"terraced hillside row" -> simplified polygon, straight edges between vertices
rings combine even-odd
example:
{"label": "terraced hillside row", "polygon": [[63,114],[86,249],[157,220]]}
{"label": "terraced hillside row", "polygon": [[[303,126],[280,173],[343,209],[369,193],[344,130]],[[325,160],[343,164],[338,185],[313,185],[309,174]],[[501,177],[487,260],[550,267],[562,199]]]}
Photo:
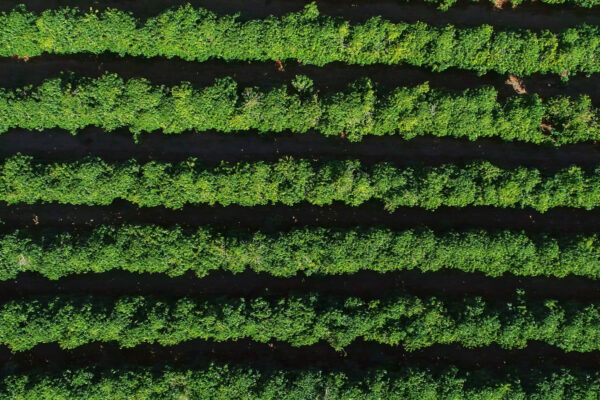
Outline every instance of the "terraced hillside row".
{"label": "terraced hillside row", "polygon": [[[10,4],[1,0],[0,43],[0,134],[0,299],[0,400],[129,399],[147,400],[236,399],[595,399],[600,391],[600,245],[596,221],[600,220],[600,120],[593,74],[600,72],[600,31],[595,0],[544,0],[539,4],[516,0],[523,12],[512,13],[503,1],[483,2],[474,8],[451,0],[430,0],[447,14],[425,5],[399,8],[377,2],[324,6],[336,15],[321,14],[317,2],[295,7],[276,0],[270,5],[152,0],[142,4],[103,0],[38,3]],[[415,9],[436,12],[425,22],[415,22]],[[472,23],[487,6],[489,24]],[[536,18],[512,25],[522,15]]]}

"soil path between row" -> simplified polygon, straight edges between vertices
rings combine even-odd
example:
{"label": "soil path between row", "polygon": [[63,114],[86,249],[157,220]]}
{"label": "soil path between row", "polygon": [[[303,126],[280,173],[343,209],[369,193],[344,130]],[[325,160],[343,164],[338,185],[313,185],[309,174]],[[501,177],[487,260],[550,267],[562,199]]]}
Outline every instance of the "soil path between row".
{"label": "soil path between row", "polygon": [[[462,26],[475,26],[486,24],[504,28],[550,29],[556,30],[563,29],[580,24],[600,24],[600,11],[597,7],[592,9],[566,5],[552,5],[528,2],[513,8],[508,4],[501,10],[494,7],[492,3],[487,1],[476,2],[462,1],[454,5],[447,11],[438,10],[437,5],[416,0],[407,1],[397,0],[362,0],[346,1],[326,0],[317,2],[322,13],[343,18],[355,22],[362,22],[377,15],[394,22],[402,21],[411,22],[421,21],[431,24],[450,24]],[[198,7],[203,7],[222,15],[237,12],[241,13],[240,19],[264,18],[270,15],[278,16],[301,10],[308,1],[302,0],[151,0],[144,1],[130,0],[108,1],[104,0],[22,0],[29,10],[38,11],[65,6],[77,6],[84,10],[92,7],[101,9],[107,6],[129,11],[142,18],[153,16],[168,8],[188,3]],[[14,0],[0,0],[0,10],[4,11],[11,10],[16,4]]]}
{"label": "soil path between row", "polygon": [[120,224],[124,223],[155,224],[163,226],[178,225],[188,227],[211,225],[218,229],[242,229],[261,230],[265,232],[283,231],[304,226],[322,226],[336,228],[344,228],[378,226],[393,229],[404,229],[418,227],[428,227],[441,230],[478,228],[493,230],[509,229],[553,233],[598,233],[600,224],[600,210],[584,210],[557,208],[543,214],[530,210],[477,207],[457,208],[443,207],[433,211],[416,208],[399,208],[393,213],[386,212],[379,203],[367,203],[359,207],[352,207],[336,204],[322,207],[302,205],[292,207],[282,206],[262,206],[252,207],[230,206],[209,206],[187,207],[180,210],[171,210],[160,207],[148,208],[139,208],[123,201],[118,201],[109,206],[78,206],[54,204],[18,205],[0,205],[0,219],[4,224],[4,228],[41,228],[45,227],[85,229],[102,224]]}
{"label": "soil path between row", "polygon": [[123,296],[194,297],[212,297],[219,296],[242,297],[255,297],[264,295],[285,296],[291,293],[316,293],[333,296],[354,296],[366,299],[375,299],[400,293],[406,293],[422,297],[437,296],[461,299],[465,296],[480,296],[487,299],[513,300],[517,290],[522,289],[528,299],[552,299],[588,302],[600,300],[600,281],[572,276],[563,278],[545,277],[519,277],[507,274],[500,277],[490,277],[480,273],[470,273],[448,270],[432,272],[406,271],[382,273],[366,271],[341,275],[316,275],[308,276],[301,274],[293,277],[281,278],[265,273],[256,273],[249,271],[237,274],[214,272],[200,279],[191,272],[177,277],[168,277],[162,274],[140,274],[117,271],[94,274],[75,275],[52,281],[34,273],[22,273],[14,280],[0,282],[0,301],[33,296],[87,295],[119,297]]}
{"label": "soil path between row", "polygon": [[338,159],[357,159],[366,165],[382,162],[390,162],[398,166],[408,166],[421,164],[434,166],[449,163],[463,165],[476,160],[486,160],[502,168],[511,168],[522,166],[539,168],[549,172],[575,165],[592,170],[600,166],[600,144],[586,143],[557,147],[549,145],[538,145],[519,142],[508,142],[497,139],[481,139],[473,141],[428,136],[418,137],[407,141],[397,136],[367,136],[361,142],[353,143],[338,137],[327,137],[318,133],[284,133],[262,134],[254,131],[243,133],[206,132],[168,135],[160,133],[142,134],[137,145],[133,139],[133,135],[127,131],[106,132],[97,128],[89,128],[75,135],[55,129],[39,132],[15,130],[0,135],[0,159],[19,153],[50,161],[70,161],[93,155],[113,162],[135,159],[142,163],[153,160],[175,162],[194,157],[206,165],[217,165],[222,161],[273,161],[287,157],[327,160]]}
{"label": "soil path between row", "polygon": [[534,341],[522,350],[504,350],[495,345],[478,349],[468,349],[455,345],[436,345],[420,351],[408,352],[397,346],[385,346],[370,342],[357,341],[338,353],[325,343],[301,347],[293,347],[281,342],[259,343],[244,340],[224,343],[193,341],[169,347],[154,345],[143,345],[130,349],[121,349],[110,343],[95,343],[82,346],[72,350],[61,350],[57,344],[39,345],[29,352],[12,353],[5,347],[0,348],[1,375],[43,368],[44,373],[60,372],[66,369],[94,366],[101,368],[120,368],[128,366],[149,367],[159,367],[166,365],[184,369],[205,366],[207,362],[249,364],[254,368],[281,368],[288,369],[319,368],[325,370],[363,371],[369,367],[395,368],[405,366],[446,368],[451,365],[470,370],[488,369],[492,373],[504,374],[508,371],[520,370],[527,374],[527,370],[533,368],[537,369],[552,368],[557,366],[596,371],[600,363],[600,352],[580,353],[572,352],[566,353],[556,348]]}
{"label": "soil path between row", "polygon": [[[452,69],[436,72],[409,66],[371,65],[362,66],[331,63],[324,67],[301,65],[296,62],[286,62],[282,72],[275,62],[233,63],[216,60],[198,63],[177,59],[130,57],[120,57],[110,54],[96,55],[45,55],[25,61],[9,58],[0,58],[0,87],[18,88],[28,85],[37,85],[46,79],[58,77],[63,72],[71,72],[79,76],[98,77],[108,72],[118,74],[125,79],[143,77],[155,84],[173,86],[185,81],[190,82],[199,87],[213,84],[216,78],[233,77],[241,87],[289,84],[296,75],[305,75],[313,79],[317,88],[325,92],[342,90],[357,79],[368,77],[385,89],[397,87],[409,87],[428,82],[431,87],[455,90],[462,90],[488,85],[494,86],[502,98],[517,94],[506,82],[507,76],[490,72],[480,77],[474,72]],[[560,76],[536,74],[521,79],[528,93],[536,93],[544,98],[559,95],[588,95],[596,104],[600,103],[600,76],[596,74],[589,77],[580,74],[572,77],[567,82],[561,81]]]}

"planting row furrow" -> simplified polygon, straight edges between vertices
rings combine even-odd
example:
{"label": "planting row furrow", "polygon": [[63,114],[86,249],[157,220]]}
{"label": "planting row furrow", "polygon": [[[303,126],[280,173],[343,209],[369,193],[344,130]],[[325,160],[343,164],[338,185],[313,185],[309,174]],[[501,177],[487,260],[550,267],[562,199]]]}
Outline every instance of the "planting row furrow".
{"label": "planting row furrow", "polygon": [[[143,273],[118,270],[67,276],[53,281],[34,272],[23,272],[13,280],[0,281],[0,302],[26,297],[68,295],[87,295],[112,297],[135,296],[207,297],[212,296],[247,297],[259,296],[267,292],[272,295],[284,296],[290,293],[318,293],[322,295],[343,296],[353,296],[368,300],[377,299],[399,290],[415,296],[442,296],[452,298],[461,298],[467,296],[483,296],[489,300],[511,300],[517,290],[525,290],[529,299],[543,299],[552,298],[557,300],[600,301],[600,287],[597,280],[570,275],[566,277],[542,276],[521,276],[509,274],[491,277],[479,272],[468,272],[452,269],[446,269],[428,272],[415,269],[382,273],[377,271],[358,271],[354,273],[331,275],[319,274],[309,275],[302,273],[289,277],[278,277],[265,272],[246,271],[239,273],[215,271],[199,279],[192,271],[181,275],[168,277],[160,273]],[[600,366],[600,350],[597,362]],[[0,351],[0,364],[3,357]]]}
{"label": "planting row furrow", "polygon": [[352,274],[361,271],[374,271],[380,273],[414,270],[429,272],[447,268],[467,272],[481,272],[489,276],[499,276],[508,273],[519,276],[541,276],[562,277],[573,275],[595,279],[600,278],[600,242],[597,234],[583,235],[566,234],[558,235],[532,234],[516,231],[495,232],[476,230],[436,232],[428,229],[415,229],[396,232],[381,228],[336,230],[324,228],[307,228],[269,234],[232,231],[222,233],[210,228],[184,229],[177,227],[164,228],[156,225],[132,225],[110,226],[99,226],[91,231],[74,232],[51,229],[36,231],[21,229],[0,236],[0,280],[15,279],[20,272],[35,272],[51,279],[86,273],[100,273],[116,270],[139,273],[160,273],[175,277],[190,271],[200,278],[214,271],[266,273],[276,277],[291,277],[300,274]]}
{"label": "planting row furrow", "polygon": [[600,374],[575,368],[551,368],[529,370],[525,373],[508,371],[500,374],[484,369],[470,371],[450,366],[443,368],[425,368],[406,366],[388,369],[378,368],[354,369],[347,371],[331,371],[316,368],[284,369],[269,367],[258,368],[244,364],[211,363],[183,369],[170,366],[151,368],[123,366],[109,370],[94,368],[71,369],[59,372],[33,371],[28,373],[7,375],[1,380],[0,399],[36,400],[41,399],[101,400],[158,399],[237,399],[276,400],[325,399],[383,400],[402,399],[410,400],[435,399],[519,399],[524,400],[557,399],[585,400],[595,398],[600,384]]}
{"label": "planting row furrow", "polygon": [[[302,64],[295,60],[288,60],[280,65],[274,61],[254,62],[231,62],[215,59],[195,64],[178,58],[118,56],[109,52],[99,55],[87,54],[69,55],[46,54],[26,61],[12,57],[0,58],[0,87],[14,89],[29,85],[38,85],[46,80],[55,78],[66,71],[77,76],[98,78],[107,73],[114,73],[126,80],[143,77],[155,84],[173,86],[185,81],[197,87],[212,85],[217,78],[234,77],[240,87],[289,84],[297,75],[305,75],[314,81],[313,86],[322,91],[344,91],[349,84],[359,79],[370,78],[380,87],[391,88],[406,86],[411,87],[427,81],[432,88],[458,91],[485,86],[492,86],[498,90],[501,99],[515,94],[514,88],[508,84],[506,74],[488,73],[480,76],[476,72],[453,69],[437,72],[417,67],[379,64],[367,65],[353,65],[336,62],[323,67]],[[572,76],[566,81],[558,75],[534,74],[520,78],[520,84],[529,93],[536,93],[543,99],[553,96],[562,95],[576,96],[582,94],[589,95],[594,104],[600,104],[600,75],[596,74],[588,76],[581,74]]]}
{"label": "planting row furrow", "polygon": [[481,348],[466,348],[460,345],[436,345],[416,351],[407,351],[401,347],[357,340],[339,352],[323,341],[313,345],[296,347],[284,342],[274,341],[263,343],[247,340],[241,340],[220,342],[201,340],[193,340],[170,346],[162,346],[158,344],[144,344],[129,348],[122,348],[116,343],[95,342],[72,349],[63,349],[56,343],[38,345],[29,351],[15,352],[0,345],[0,362],[5,366],[2,375],[35,372],[39,369],[52,368],[48,373],[92,367],[104,370],[126,367],[157,367],[170,366],[183,369],[197,369],[205,366],[209,362],[251,366],[260,369],[280,368],[289,370],[321,368],[328,371],[340,371],[353,372],[367,368],[384,368],[392,371],[402,367],[416,367],[434,370],[447,367],[464,369],[469,371],[480,370],[522,374],[539,368],[546,371],[552,371],[558,368],[573,369],[590,372],[597,370],[600,363],[600,351],[584,352],[565,352],[553,346],[539,342],[532,342],[524,349],[505,350],[494,344]]}
{"label": "planting row furrow", "polygon": [[40,162],[26,156],[16,155],[0,162],[0,200],[9,204],[47,202],[77,205],[109,205],[116,200],[125,200],[142,207],[162,206],[173,209],[179,209],[186,205],[213,204],[250,206],[279,204],[293,205],[305,202],[317,206],[329,205],[336,201],[355,207],[372,200],[378,201],[390,212],[401,206],[420,207],[432,210],[442,206],[463,207],[469,206],[528,207],[543,212],[556,207],[567,207],[591,209],[600,206],[600,175],[597,171],[587,171],[574,166],[550,174],[533,168],[503,169],[482,161],[462,166],[447,164],[435,167],[420,166],[410,167],[396,167],[389,163],[382,163],[366,166],[356,160],[324,161],[286,158],[273,162],[253,162],[223,163],[216,167],[204,167],[195,158],[178,163],[157,162],[139,163],[134,160],[110,163],[98,158],[87,158],[72,162]]}
{"label": "planting row furrow", "polygon": [[265,232],[285,231],[300,227],[325,227],[343,229],[362,227],[383,227],[395,230],[402,230],[426,227],[441,231],[451,228],[461,230],[483,229],[492,230],[522,230],[533,233],[560,234],[564,233],[581,234],[597,234],[600,221],[600,208],[589,210],[573,208],[555,208],[542,213],[529,209],[485,207],[440,207],[434,211],[411,207],[401,207],[390,213],[384,210],[376,200],[357,207],[348,206],[338,203],[327,206],[315,206],[305,203],[296,206],[270,205],[247,207],[233,205],[227,206],[213,205],[189,206],[176,210],[163,207],[138,207],[127,201],[117,200],[109,206],[78,206],[57,203],[0,205],[0,218],[6,225],[0,232],[6,232],[6,226],[13,228],[30,228],[83,229],[104,225],[138,224],[168,226],[177,225],[193,229],[208,225],[223,231],[238,229],[261,230]]}
{"label": "planting row furrow", "polygon": [[242,88],[231,78],[217,79],[213,85],[199,89],[186,82],[172,88],[152,84],[146,80],[134,78],[126,81],[114,74],[107,74],[99,78],[83,78],[76,80],[69,76],[48,80],[36,87],[0,91],[0,133],[15,128],[36,130],[60,128],[75,132],[91,125],[111,131],[120,128],[128,128],[137,138],[141,132],[161,131],[168,134],[212,130],[227,132],[255,130],[262,132],[277,132],[292,131],[298,133],[315,131],[327,136],[341,136],[355,142],[368,135],[398,135],[405,139],[423,135],[474,139],[491,137],[535,143],[566,144],[600,139],[600,112],[592,106],[589,96],[554,96],[543,101],[538,95],[516,95],[503,100],[498,100],[498,90],[488,86],[462,91],[431,89],[427,83],[416,86],[383,90],[369,79],[360,79],[339,92],[321,94],[313,87],[313,80],[299,74],[289,85],[265,89],[252,87]]}
{"label": "planting row furrow", "polygon": [[500,141],[490,138],[469,142],[450,138],[420,137],[407,141],[391,136],[370,136],[357,143],[334,137],[328,137],[315,133],[296,134],[292,133],[275,133],[271,134],[241,133],[224,134],[217,132],[190,133],[178,135],[165,135],[161,133],[144,134],[136,143],[129,132],[122,130],[109,133],[99,128],[90,128],[73,135],[64,130],[54,129],[41,132],[21,130],[14,130],[0,135],[0,159],[22,154],[46,161],[74,161],[90,156],[99,157],[106,161],[125,161],[135,158],[138,162],[159,161],[178,162],[193,156],[202,161],[203,165],[218,165],[223,162],[258,161],[273,162],[286,157],[335,160],[358,159],[364,166],[382,162],[390,162],[399,167],[420,164],[435,166],[451,163],[463,164],[476,160],[484,160],[502,168],[533,167],[552,172],[575,165],[587,169],[594,169],[600,163],[600,145],[583,143],[560,146],[552,146]]}
{"label": "planting row furrow", "polygon": [[[499,27],[543,29],[558,29],[582,22],[593,24],[600,18],[596,10],[589,10],[599,5],[599,0],[504,0],[500,2],[471,0],[426,0],[422,1],[408,0],[356,0],[352,2],[342,2],[334,0],[318,0],[318,7],[325,14],[344,18],[352,22],[363,22],[374,16],[380,16],[393,22],[400,21],[414,22],[419,21],[436,24],[453,23],[463,26],[479,25],[484,23]],[[240,20],[264,18],[271,16],[281,16],[291,12],[296,12],[306,6],[307,0],[272,0],[266,4],[263,0],[231,0],[225,3],[218,0],[154,0],[143,3],[126,0],[46,0],[42,3],[32,0],[0,0],[0,11],[10,12],[17,4],[24,4],[28,10],[37,12],[64,7],[77,7],[84,10],[91,8],[101,11],[107,8],[114,8],[131,13],[140,18],[152,17],[163,11],[188,4],[197,7],[203,7],[219,15],[235,12],[240,14]]]}
{"label": "planting row furrow", "polygon": [[353,64],[407,64],[427,67],[437,71],[453,67],[485,73],[489,71],[527,75],[538,72],[561,74],[565,76],[579,72],[592,73],[600,71],[600,34],[596,26],[581,25],[562,31],[500,30],[488,25],[470,28],[461,28],[450,25],[438,26],[421,23],[395,23],[375,17],[363,23],[352,24],[345,20],[320,14],[313,2],[303,10],[280,17],[241,21],[234,15],[221,16],[202,8],[195,8],[189,5],[166,11],[152,18],[141,20],[126,12],[110,9],[103,11],[91,10],[85,13],[69,8],[44,11],[40,14],[31,13],[21,7],[0,15],[0,56],[32,57],[47,53],[64,54],[109,52],[125,55],[179,57],[187,60],[204,61],[213,58],[228,60],[253,61],[297,59],[306,64],[322,65],[337,61]]}
{"label": "planting row furrow", "polygon": [[471,349],[496,344],[505,349],[525,348],[530,341],[539,341],[566,351],[586,352],[600,350],[600,303],[527,299],[522,290],[508,300],[488,300],[468,296],[458,299],[434,297],[421,297],[400,293],[369,300],[354,297],[321,295],[314,293],[296,295],[243,298],[219,297],[206,299],[194,298],[164,298],[149,296],[133,296],[116,298],[96,296],[62,296],[23,298],[6,302],[0,306],[0,343],[15,351],[24,351],[44,343],[58,343],[62,348],[69,349],[93,342],[114,342],[123,347],[132,347],[146,342],[168,346],[195,339],[213,340],[218,342],[246,339],[264,343],[274,340],[285,342],[293,346],[311,345],[323,341],[340,350],[359,339],[389,345],[400,345],[409,352],[439,344],[459,344]]}

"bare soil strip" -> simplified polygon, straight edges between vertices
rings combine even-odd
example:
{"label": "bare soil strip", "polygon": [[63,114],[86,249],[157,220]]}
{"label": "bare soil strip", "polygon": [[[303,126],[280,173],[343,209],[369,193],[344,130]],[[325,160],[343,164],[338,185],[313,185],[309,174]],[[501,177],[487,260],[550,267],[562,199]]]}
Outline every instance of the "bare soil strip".
{"label": "bare soil strip", "polygon": [[462,209],[443,207],[433,212],[417,208],[400,208],[390,215],[379,203],[368,203],[358,207],[350,207],[338,204],[322,207],[303,205],[294,207],[280,206],[262,206],[249,208],[237,206],[215,206],[187,207],[181,210],[171,210],[160,207],[150,208],[138,208],[120,200],[109,207],[93,206],[78,206],[51,204],[0,206],[0,219],[6,228],[24,227],[29,228],[43,227],[82,228],[105,224],[131,223],[188,226],[211,225],[220,229],[258,229],[268,232],[306,226],[321,226],[347,228],[358,226],[381,226],[393,229],[402,229],[425,226],[434,229],[459,229],[480,228],[493,230],[504,229],[515,229],[536,232],[549,232],[594,233],[599,231],[600,221],[600,210],[554,209],[542,214],[530,210],[504,209],[489,207],[470,207]]}
{"label": "bare soil strip", "polygon": [[42,368],[47,372],[59,373],[63,370],[91,366],[102,368],[122,368],[128,366],[160,367],[166,365],[182,368],[202,367],[208,362],[214,362],[250,364],[252,368],[318,368],[326,370],[363,370],[369,367],[382,367],[392,369],[399,366],[439,367],[444,368],[450,365],[472,370],[485,368],[493,372],[504,373],[508,370],[542,369],[557,366],[595,370],[600,366],[600,352],[580,353],[572,352],[566,353],[553,347],[535,342],[530,343],[524,350],[504,350],[495,345],[479,349],[467,349],[454,345],[437,345],[415,352],[407,352],[399,347],[385,346],[369,342],[355,342],[341,352],[337,352],[325,343],[295,348],[281,342],[261,343],[242,341],[217,343],[198,340],[168,347],[156,345],[143,345],[130,349],[120,349],[112,344],[89,344],[70,350],[62,350],[55,344],[41,345],[28,352],[12,353],[4,347],[0,348],[0,363],[3,367],[1,375],[23,372],[33,369]]}
{"label": "bare soil strip", "polygon": [[[375,65],[362,66],[333,63],[323,67],[300,65],[296,62],[287,62],[283,64],[283,71],[276,62],[258,63],[229,63],[217,60],[200,63],[189,62],[178,59],[127,57],[120,57],[110,54],[101,55],[79,55],[67,56],[45,55],[25,61],[11,58],[0,58],[0,87],[14,88],[40,84],[43,80],[57,77],[61,72],[70,71],[79,76],[97,77],[107,72],[116,73],[126,79],[137,77],[144,77],[157,84],[173,86],[185,80],[199,86],[211,85],[216,78],[233,77],[242,87],[249,86],[280,85],[288,83],[298,74],[306,75],[314,80],[316,87],[323,91],[339,91],[357,79],[367,77],[385,88],[417,85],[427,81],[432,87],[459,90],[478,87],[484,85],[493,85],[503,97],[518,95],[514,89],[506,83],[508,77],[493,72],[480,77],[474,72],[452,69],[441,72],[433,72],[415,67],[403,66]],[[596,75],[589,77],[583,75],[571,76],[568,82],[564,82],[557,76],[536,74],[522,79],[522,83],[529,93],[536,93],[544,98],[559,95],[571,95],[588,94],[596,104],[600,104],[600,76]]]}
{"label": "bare soil strip", "polygon": [[[515,27],[535,29],[562,29],[579,24],[600,24],[600,13],[598,9],[587,9],[582,7],[528,3],[513,8],[507,3],[500,10],[487,0],[477,3],[463,0],[446,11],[437,10],[437,5],[415,0],[408,1],[386,0],[362,0],[348,1],[323,0],[317,2],[321,12],[356,22],[362,22],[371,17],[379,15],[388,20],[412,22],[421,21],[431,24],[451,24],[463,26],[475,26],[483,24],[509,28]],[[301,0],[153,0],[146,1],[130,0],[111,1],[107,0],[22,0],[29,10],[38,11],[65,6],[77,6],[84,10],[90,7],[98,8],[113,7],[131,12],[140,17],[153,16],[166,9],[188,3],[198,7],[205,7],[219,14],[230,14],[235,11],[241,13],[241,19],[264,18],[270,15],[278,16],[302,9],[307,1]],[[10,10],[18,3],[13,0],[0,0],[0,10]]]}
{"label": "bare soil strip", "polygon": [[419,137],[406,141],[399,137],[391,136],[379,137],[375,136],[365,137],[361,142],[353,143],[338,137],[326,137],[318,133],[304,134],[285,133],[277,134],[261,134],[257,132],[250,132],[235,134],[212,132],[167,135],[159,133],[143,134],[137,144],[133,141],[132,134],[126,131],[106,132],[96,128],[89,128],[76,135],[60,130],[50,130],[39,132],[16,130],[0,135],[0,157],[7,157],[19,153],[47,160],[76,160],[86,156],[97,156],[109,161],[122,161],[134,158],[142,162],[156,160],[177,162],[194,156],[207,165],[216,165],[223,161],[274,161],[283,157],[318,159],[358,159],[366,165],[387,161],[399,166],[422,164],[433,166],[448,163],[464,164],[477,160],[487,160],[503,168],[526,166],[554,171],[574,165],[594,169],[600,166],[600,145],[591,143],[569,145],[558,147],[503,141],[496,139],[483,139],[472,141],[449,138]]}
{"label": "bare soil strip", "polygon": [[33,273],[22,273],[16,280],[0,282],[0,302],[27,296],[83,295],[110,296],[139,296],[192,297],[226,296],[239,297],[253,297],[268,294],[284,296],[290,293],[304,293],[317,292],[324,295],[347,296],[356,296],[367,299],[375,299],[400,291],[419,296],[439,296],[457,298],[468,296],[481,296],[487,299],[512,299],[518,289],[524,289],[528,298],[591,301],[600,301],[600,285],[598,281],[571,276],[563,278],[541,277],[518,277],[511,275],[489,277],[479,273],[469,273],[445,270],[427,273],[408,271],[381,274],[374,272],[361,272],[349,275],[325,275],[307,276],[303,274],[289,278],[277,278],[265,273],[246,272],[235,275],[230,273],[216,272],[206,277],[198,278],[192,272],[178,277],[168,278],[161,274],[138,274],[119,271],[106,273],[77,275],[52,281]]}

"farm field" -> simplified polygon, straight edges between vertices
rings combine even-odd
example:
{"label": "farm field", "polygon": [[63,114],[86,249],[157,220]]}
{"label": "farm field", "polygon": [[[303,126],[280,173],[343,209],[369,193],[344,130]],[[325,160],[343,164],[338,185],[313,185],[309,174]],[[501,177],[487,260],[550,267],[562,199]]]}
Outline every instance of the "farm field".
{"label": "farm field", "polygon": [[0,400],[132,399],[141,400],[265,399],[380,400],[404,399],[543,400],[600,398],[600,0],[316,0],[0,0]]}

